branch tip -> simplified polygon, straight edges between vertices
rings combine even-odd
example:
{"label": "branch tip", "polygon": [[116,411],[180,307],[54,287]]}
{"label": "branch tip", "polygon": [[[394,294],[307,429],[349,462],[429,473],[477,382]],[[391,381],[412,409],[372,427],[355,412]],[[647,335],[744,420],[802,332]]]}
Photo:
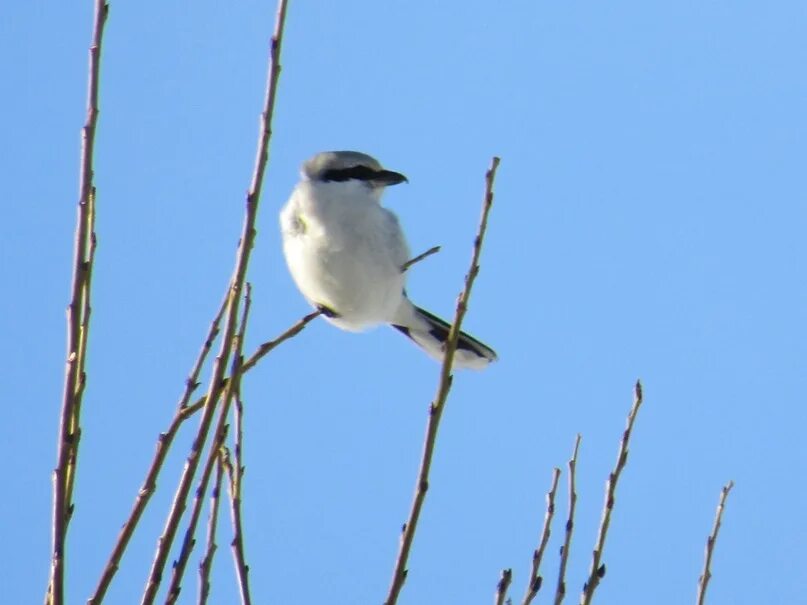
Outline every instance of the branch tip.
{"label": "branch tip", "polygon": [[402,534],[399,548],[385,605],[395,605],[406,578],[405,572],[409,554],[426,493],[422,486],[427,486],[436,439],[443,410],[453,381],[452,368],[459,337],[460,329],[478,270],[473,269],[478,265],[490,210],[493,199],[493,185],[499,160],[495,156],[485,176],[485,190],[480,221],[474,242],[472,256],[464,287],[457,303],[454,319],[449,330],[436,395],[430,404],[423,453],[416,483],[416,488],[407,523],[409,530]]}

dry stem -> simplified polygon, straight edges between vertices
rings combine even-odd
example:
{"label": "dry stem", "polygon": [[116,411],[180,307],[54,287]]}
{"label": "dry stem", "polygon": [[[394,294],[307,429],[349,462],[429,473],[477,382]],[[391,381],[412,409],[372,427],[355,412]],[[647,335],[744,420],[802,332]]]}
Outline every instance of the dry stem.
{"label": "dry stem", "polygon": [[189,520],[183,540],[180,553],[172,568],[172,574],[165,601],[166,605],[173,605],[178,598],[181,590],[181,583],[190,555],[195,544],[194,537],[202,509],[204,495],[207,491],[208,484],[219,457],[219,447],[226,437],[227,427],[226,425],[217,432],[208,454],[208,458],[196,489]]}
{"label": "dry stem", "polygon": [[[211,447],[196,494],[188,527],[185,536],[180,556],[173,567],[172,578],[168,593],[167,603],[174,603],[179,596],[181,580],[195,542],[193,538],[201,511],[202,494],[206,491],[208,482],[214,466],[220,464],[224,449],[224,442],[227,430],[226,419],[229,412],[230,405],[234,397],[239,400],[241,369],[243,362],[242,350],[251,306],[251,284],[245,283],[245,306],[238,333],[235,339],[235,351],[233,357],[230,380],[225,388],[224,403],[219,413],[215,440]],[[237,428],[236,445],[240,447],[241,434],[240,416],[237,414]],[[229,456],[225,460],[225,467],[230,473]]]}
{"label": "dry stem", "polygon": [[415,493],[407,522],[403,526],[399,550],[394,569],[388,595],[384,605],[392,605],[396,603],[407,574],[406,566],[421,510],[429,485],[429,474],[439,425],[453,378],[451,372],[462,321],[466,312],[474,281],[479,271],[479,259],[486,229],[488,217],[493,201],[493,184],[500,159],[494,156],[486,175],[486,189],[483,201],[480,223],[474,244],[470,268],[465,278],[465,286],[458,300],[454,319],[447,339],[440,377],[436,395],[430,406],[426,434],[420,468],[417,480]]}
{"label": "dry stem", "polygon": [[[299,334],[309,323],[322,314],[322,312],[318,310],[310,313],[299,320],[279,336],[273,340],[262,343],[251,356],[245,360],[239,371],[242,376],[256,365],[261,359],[275,348],[287,340]],[[193,403],[188,405],[182,410],[186,418],[194,414],[202,408],[205,402],[205,397],[201,397]],[[224,379],[223,384],[225,389],[230,380],[230,377]]]}
{"label": "dry stem", "polygon": [[202,347],[189,376],[186,380],[185,391],[180,399],[176,413],[168,429],[158,437],[155,454],[142,485],[137,495],[129,516],[124,523],[94,593],[88,601],[88,605],[98,605],[102,602],[108,588],[118,569],[122,557],[150,499],[156,490],[156,481],[171,445],[182,423],[194,414],[201,406],[194,409],[187,405],[198,384],[198,377],[219,331],[220,322],[227,305],[229,291],[211,324]]}
{"label": "dry stem", "polygon": [[238,332],[235,336],[230,380],[226,386],[213,441],[196,491],[189,521],[183,541],[181,552],[173,566],[166,604],[171,605],[177,601],[181,588],[181,583],[190,555],[195,544],[194,536],[201,513],[203,497],[214,468],[220,457],[228,429],[227,420],[232,400],[240,388],[241,368],[243,361],[242,353],[245,333],[251,307],[251,285],[247,282],[245,286],[245,305]]}
{"label": "dry stem", "polygon": [[512,580],[512,569],[502,569],[500,580],[497,584],[497,590],[495,596],[495,605],[505,605],[508,590]]}
{"label": "dry stem", "polygon": [[90,288],[95,245],[94,221],[95,215],[95,196],[93,158],[98,110],[101,50],[108,7],[104,0],[96,0],[92,38],[89,55],[87,114],[82,134],[78,213],[75,234],[71,299],[67,311],[67,361],[59,428],[57,463],[53,476],[52,541],[52,557],[48,589],[45,601],[50,605],[62,605],[64,601],[65,550],[68,527],[73,508],[72,493],[75,478],[80,431],[80,408],[86,380],[85,366],[90,314]]}
{"label": "dry stem", "polygon": [[721,525],[726,500],[734,485],[733,481],[729,481],[722,489],[713,525],[712,531],[707,540],[705,551],[705,558],[703,571],[698,582],[697,601],[697,605],[703,605],[705,601],[705,597],[709,582],[712,576],[711,571],[711,563],[714,547]]}
{"label": "dry stem", "polygon": [[569,501],[568,516],[565,528],[565,536],[564,543],[560,551],[560,563],[558,575],[558,579],[554,601],[555,605],[560,605],[565,597],[566,589],[565,576],[573,531],[574,527],[574,519],[577,497],[575,485],[576,467],[579,448],[581,440],[581,435],[577,434],[572,456],[568,462],[569,476],[568,482],[569,496]]}
{"label": "dry stem", "polygon": [[542,558],[549,540],[551,532],[551,525],[555,510],[555,497],[558,483],[561,471],[558,467],[553,470],[553,475],[550,489],[546,496],[547,503],[543,526],[538,548],[534,552],[530,577],[522,604],[529,605],[535,597],[540,589],[542,582],[542,578],[539,573]]}
{"label": "dry stem", "polygon": [[[204,396],[189,405],[189,399],[198,384],[198,375],[204,361],[211,348],[219,328],[219,323],[227,304],[226,298],[212,323],[202,350],[186,383],[186,389],[180,401],[177,412],[167,430],[159,436],[155,454],[143,484],[136,498],[131,512],[123,526],[94,594],[88,601],[88,605],[97,605],[101,603],[118,567],[124,553],[150,498],[156,490],[156,482],[169,449],[182,424],[202,408],[205,402]],[[262,357],[284,342],[300,333],[308,323],[321,314],[317,311],[306,315],[276,338],[260,345],[256,351],[241,367],[242,375],[257,364]],[[224,380],[224,388],[229,382],[229,378]]]}
{"label": "dry stem", "polygon": [[233,463],[227,465],[231,520],[233,528],[233,539],[231,543],[234,564],[241,597],[242,605],[251,605],[251,597],[248,578],[249,570],[245,557],[241,510],[242,494],[242,480],[245,469],[242,459],[243,453],[243,433],[242,429],[243,415],[243,405],[238,388],[235,394],[234,418],[236,428],[235,432],[234,457]]}
{"label": "dry stem", "polygon": [[602,517],[593,554],[592,562],[588,578],[583,587],[580,601],[580,605],[590,605],[594,593],[606,570],[605,565],[601,563],[604,546],[615,500],[615,492],[620,475],[627,462],[629,442],[636,417],[643,400],[641,382],[637,381],[634,390],[634,401],[628,416],[626,428],[623,434],[615,468],[610,474],[606,484],[605,500]]}
{"label": "dry stem", "polygon": [[279,0],[275,30],[271,42],[270,63],[264,107],[261,117],[260,133],[253,176],[246,202],[246,213],[232,279],[224,330],[219,354],[214,363],[210,382],[200,425],[190,451],[162,534],[160,538],[142,600],[142,605],[150,605],[156,596],[170,548],[174,541],[180,520],[184,512],[192,481],[198,466],[203,447],[209,433],[216,405],[223,391],[223,380],[235,334],[242,291],[255,234],[255,223],[262,184],[268,158],[268,149],[271,136],[271,119],[273,112],[280,69],[279,59],[287,4],[286,0]]}
{"label": "dry stem", "polygon": [[[266,355],[287,340],[297,335],[312,321],[321,315],[322,311],[316,310],[304,316],[280,335],[274,339],[261,344],[244,362],[241,368],[241,374],[243,375],[256,366],[259,361]],[[201,397],[191,404],[187,404],[182,410],[187,417],[195,413],[204,405],[205,397]],[[406,262],[409,267],[434,253],[433,248],[428,251]],[[224,378],[224,385],[225,389],[230,378]]]}
{"label": "dry stem", "polygon": [[411,266],[419,262],[432,255],[437,253],[441,250],[441,246],[435,246],[409,260],[401,266],[401,271],[402,273],[407,271]]}
{"label": "dry stem", "polygon": [[210,572],[212,568],[213,557],[217,548],[215,540],[219,508],[221,487],[224,471],[224,464],[220,455],[217,459],[216,476],[210,499],[210,510],[207,531],[207,548],[199,566],[199,573],[200,585],[198,603],[200,605],[205,605],[209,596],[210,588]]}

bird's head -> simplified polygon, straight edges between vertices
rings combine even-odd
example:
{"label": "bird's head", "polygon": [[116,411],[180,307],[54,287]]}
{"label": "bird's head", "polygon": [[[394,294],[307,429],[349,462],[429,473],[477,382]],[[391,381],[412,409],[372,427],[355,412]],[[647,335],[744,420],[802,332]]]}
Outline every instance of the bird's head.
{"label": "bird's head", "polygon": [[360,183],[370,189],[374,196],[379,197],[385,187],[408,181],[404,174],[384,169],[376,159],[364,153],[353,151],[331,151],[318,153],[303,164],[301,174],[304,179],[317,182],[334,183],[345,183],[349,182]]}

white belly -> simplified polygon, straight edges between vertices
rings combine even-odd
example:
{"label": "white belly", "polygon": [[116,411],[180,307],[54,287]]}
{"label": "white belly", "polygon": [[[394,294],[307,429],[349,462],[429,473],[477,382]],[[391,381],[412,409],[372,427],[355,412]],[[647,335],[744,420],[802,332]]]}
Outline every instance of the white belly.
{"label": "white belly", "polygon": [[328,190],[315,190],[309,183],[303,183],[295,191],[281,215],[285,255],[292,276],[301,292],[312,305],[324,305],[339,316],[327,319],[342,329],[357,331],[392,320],[402,300],[405,276],[400,267],[408,258],[408,249],[396,218],[368,196],[333,197]]}

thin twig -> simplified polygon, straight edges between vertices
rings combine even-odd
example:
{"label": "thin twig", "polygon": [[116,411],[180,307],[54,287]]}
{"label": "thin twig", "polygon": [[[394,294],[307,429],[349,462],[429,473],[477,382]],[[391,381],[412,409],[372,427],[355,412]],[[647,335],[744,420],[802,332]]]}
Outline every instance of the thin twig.
{"label": "thin twig", "polygon": [[201,408],[202,403],[194,409],[188,404],[193,393],[199,385],[198,378],[218,333],[221,319],[226,308],[229,296],[228,292],[211,324],[200,352],[188,377],[174,417],[168,429],[159,435],[156,446],[155,455],[146,474],[144,481],[135,499],[131,512],[123,525],[94,592],[88,601],[88,605],[100,605],[112,580],[118,569],[122,557],[150,499],[156,490],[156,481],[174,438],[183,422]]}
{"label": "thin twig", "polygon": [[207,490],[207,486],[214,468],[220,457],[228,429],[227,420],[231,403],[240,386],[243,343],[245,338],[245,333],[251,307],[251,285],[247,282],[245,286],[245,304],[239,327],[233,343],[234,349],[231,365],[231,379],[225,389],[223,400],[214,434],[214,440],[210,447],[205,465],[196,490],[187,529],[184,536],[180,553],[172,568],[172,575],[166,598],[166,605],[173,605],[179,597],[182,579],[195,543],[194,535],[201,515],[203,496]]}
{"label": "thin twig", "polygon": [[421,254],[409,260],[401,266],[401,271],[402,273],[407,271],[411,266],[419,262],[432,255],[437,253],[441,250],[441,246],[435,246]]}
{"label": "thin twig", "polygon": [[577,459],[582,435],[578,434],[576,438],[572,456],[568,462],[569,476],[568,482],[569,498],[568,516],[565,528],[565,534],[564,543],[560,551],[560,562],[558,576],[558,580],[554,600],[555,605],[560,605],[565,597],[566,591],[566,586],[565,577],[574,526],[574,520],[577,497],[575,484]]}
{"label": "thin twig", "polygon": [[474,243],[470,268],[465,278],[465,286],[458,299],[455,315],[447,340],[436,396],[430,406],[423,452],[414,495],[408,520],[403,526],[399,549],[388,594],[384,605],[392,605],[396,603],[407,574],[406,566],[421,510],[429,485],[429,474],[439,425],[442,414],[453,379],[451,372],[462,321],[466,312],[474,281],[479,271],[479,260],[487,224],[488,217],[493,201],[493,185],[497,168],[500,160],[495,156],[486,174],[486,187],[479,227]]}
{"label": "thin twig", "polygon": [[[299,320],[279,336],[272,340],[261,344],[253,354],[245,360],[240,370],[242,376],[254,367],[266,355],[284,342],[297,335],[312,321],[321,315],[322,311],[318,310],[310,313]],[[202,397],[188,405],[183,411],[190,416],[200,410],[203,406],[206,398]],[[223,385],[225,389],[229,382],[230,377],[224,379]]]}
{"label": "thin twig", "polygon": [[237,352],[239,360],[237,368],[234,363],[232,375],[234,382],[233,394],[234,400],[233,412],[234,416],[235,432],[234,446],[235,452],[235,461],[239,471],[238,480],[243,476],[242,457],[243,431],[243,403],[241,398],[241,394],[239,381],[242,373],[243,361],[243,344],[245,341],[245,335],[247,320],[251,306],[251,284],[247,282],[246,287],[244,319],[241,325],[238,336],[238,348]]}
{"label": "thin twig", "polygon": [[615,500],[616,487],[620,476],[627,462],[629,447],[629,443],[636,417],[643,400],[642,388],[641,383],[637,380],[634,390],[634,402],[628,415],[626,427],[621,440],[616,464],[606,483],[605,501],[601,521],[593,554],[592,562],[588,578],[583,587],[580,601],[580,605],[590,605],[593,594],[606,572],[606,567],[601,561],[608,529]]}
{"label": "thin twig", "polygon": [[[95,591],[88,601],[88,605],[99,605],[102,601],[119,565],[131,538],[150,499],[156,490],[156,482],[170,447],[183,422],[188,419],[202,408],[205,402],[205,395],[192,403],[188,403],[192,394],[199,385],[198,376],[205,360],[211,349],[219,330],[220,321],[227,306],[228,293],[211,325],[202,349],[186,382],[186,388],[180,400],[177,411],[167,430],[159,436],[154,457],[133,505],[131,513],[123,525]],[[261,345],[244,363],[241,368],[242,375],[251,369],[266,355],[284,342],[297,335],[312,321],[322,313],[315,310],[302,318],[276,338]],[[225,389],[230,378],[223,383]]]}
{"label": "thin twig", "polygon": [[712,576],[711,571],[711,563],[715,544],[717,540],[722,521],[725,504],[727,498],[734,485],[733,481],[729,481],[722,489],[717,509],[711,534],[708,536],[705,551],[705,558],[703,571],[698,581],[697,600],[697,605],[703,605],[705,602],[705,597],[708,586]]}
{"label": "thin twig", "polygon": [[546,509],[543,526],[538,548],[533,552],[532,567],[530,577],[522,605],[529,605],[535,597],[540,589],[542,582],[542,578],[539,574],[542,558],[549,540],[551,533],[551,525],[555,510],[555,497],[561,471],[558,467],[553,470],[553,475],[550,489],[546,496]]}
{"label": "thin twig", "polygon": [[271,341],[261,344],[253,354],[245,360],[241,368],[242,375],[252,369],[263,357],[285,341],[297,335],[312,321],[321,315],[323,311],[317,310],[306,315],[299,320],[292,326],[279,336]]}
{"label": "thin twig", "polygon": [[228,291],[223,298],[218,311],[211,324],[202,347],[189,376],[186,380],[185,389],[177,407],[179,413],[187,407],[192,395],[200,385],[198,379],[205,362],[220,331],[220,324],[227,306],[229,298],[229,287]]}
{"label": "thin twig", "polygon": [[104,28],[109,8],[104,0],[96,0],[92,38],[89,53],[88,86],[86,109],[87,113],[82,135],[77,220],[75,232],[71,299],[67,309],[67,359],[59,427],[57,462],[53,477],[52,540],[50,578],[45,600],[49,605],[62,605],[64,601],[65,550],[68,527],[73,508],[72,491],[75,477],[80,433],[80,408],[86,382],[85,366],[90,314],[90,289],[95,243],[94,223],[95,213],[95,197],[93,157],[97,122],[101,55]]}
{"label": "thin twig", "polygon": [[209,433],[216,405],[223,389],[223,380],[237,324],[241,292],[243,288],[255,234],[255,224],[265,170],[268,159],[271,124],[280,69],[279,61],[286,12],[287,0],[279,0],[275,28],[270,47],[270,62],[264,107],[261,115],[259,139],[253,176],[246,200],[246,211],[233,276],[230,283],[231,290],[220,352],[213,365],[212,375],[200,424],[189,454],[162,534],[159,541],[142,599],[142,605],[152,605],[159,587],[167,558],[185,508],[192,481],[198,466],[203,447]]}
{"label": "thin twig", "polygon": [[507,568],[502,570],[499,582],[497,584],[497,588],[494,601],[495,605],[505,605],[505,601],[507,597],[507,592],[512,580],[512,569]]}
{"label": "thin twig", "polygon": [[[170,447],[183,422],[190,418],[204,406],[207,397],[203,396],[189,404],[191,395],[199,385],[198,380],[199,373],[219,331],[219,324],[227,305],[227,296],[212,323],[201,352],[186,383],[186,389],[179,403],[177,411],[167,430],[159,436],[154,457],[136,498],[129,516],[123,525],[95,591],[88,601],[88,605],[100,605],[117,570],[131,538],[150,499],[156,490],[156,482]],[[266,355],[282,343],[299,334],[312,321],[321,315],[321,311],[314,311],[303,317],[277,337],[260,345],[257,349],[241,366],[242,375],[253,368]],[[226,378],[222,387],[226,388],[230,378]]]}
{"label": "thin twig", "polygon": [[[320,315],[321,311],[315,311],[305,316],[277,338],[261,345],[258,350],[244,363],[240,348],[244,341],[243,330],[246,324],[242,321],[241,331],[236,341],[238,348],[237,354],[234,358],[230,377],[222,381],[225,403],[220,411],[216,432],[217,437],[214,445],[223,443],[226,426],[226,419],[230,406],[230,402],[235,398],[236,404],[241,410],[240,391],[240,379],[244,372],[255,366],[261,358],[282,343],[300,333],[307,324]],[[173,567],[172,578],[166,603],[173,603],[179,595],[181,578],[184,573],[192,549],[195,544],[193,537],[201,511],[200,495],[204,493],[211,474],[215,460],[209,454],[195,498],[188,527],[180,554]],[[242,602],[248,605],[251,601],[247,574],[249,569],[245,562],[241,527],[240,502],[240,482],[237,503],[236,540],[234,544],[239,585]],[[192,404],[180,408],[164,439],[165,445],[159,464],[161,465],[164,454],[182,422],[205,406],[206,398],[202,397]],[[235,419],[240,434],[241,431],[241,416],[239,412]],[[246,298],[245,317],[249,306],[249,297]],[[241,438],[237,436],[237,447],[240,452]],[[243,467],[239,464],[240,469],[243,475]]]}
{"label": "thin twig", "polygon": [[238,582],[242,605],[251,605],[252,601],[248,583],[249,569],[245,559],[243,544],[243,533],[241,513],[241,478],[238,473],[243,473],[243,469],[232,463],[228,456],[225,467],[229,478],[228,484],[230,499],[230,510],[234,536],[231,545],[235,569]]}
{"label": "thin twig", "polygon": [[243,415],[243,405],[240,394],[240,389],[236,389],[234,411],[235,431],[234,462],[227,467],[229,480],[230,510],[233,529],[233,539],[231,543],[234,564],[241,597],[242,605],[251,605],[251,597],[248,578],[249,570],[245,556],[241,509],[242,497],[242,481],[245,469],[243,462],[243,433],[242,429]]}
{"label": "thin twig", "polygon": [[210,574],[212,567],[213,559],[217,548],[215,535],[217,526],[221,487],[224,471],[224,467],[221,455],[217,458],[216,477],[210,499],[210,509],[207,530],[207,548],[199,566],[199,571],[200,587],[199,592],[198,605],[205,605],[208,599],[210,590]]}
{"label": "thin twig", "polygon": [[[195,545],[195,533],[201,514],[204,497],[208,487],[209,481],[218,458],[218,450],[214,449],[220,442],[217,437],[211,446],[207,461],[204,467],[196,489],[188,524],[182,542],[180,553],[172,567],[172,573],[165,601],[165,605],[173,605],[179,596],[181,589],[181,582],[192,550]],[[227,426],[225,425],[221,439],[222,441],[226,435]]]}
{"label": "thin twig", "polygon": [[83,396],[86,385],[86,374],[85,369],[90,320],[92,311],[90,302],[91,296],[92,270],[94,262],[97,239],[94,229],[96,213],[95,208],[96,199],[94,187],[89,197],[87,222],[90,235],[90,240],[87,259],[85,263],[85,280],[81,303],[81,323],[79,333],[78,365],[80,369],[70,429],[72,436],[72,451],[68,460],[68,471],[65,476],[66,480],[66,490],[65,501],[68,505],[67,513],[65,521],[65,535],[67,532],[69,524],[72,517],[73,506],[72,501],[75,482],[78,451],[81,436],[80,415]]}

